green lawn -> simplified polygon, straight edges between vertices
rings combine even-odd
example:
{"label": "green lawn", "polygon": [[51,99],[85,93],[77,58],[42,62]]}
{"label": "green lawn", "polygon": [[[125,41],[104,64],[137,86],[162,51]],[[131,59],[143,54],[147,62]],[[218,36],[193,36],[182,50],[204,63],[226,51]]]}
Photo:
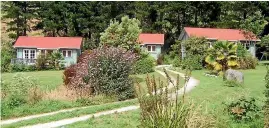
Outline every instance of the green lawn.
{"label": "green lawn", "polygon": [[8,125],[6,125],[0,126],[3,128],[20,127],[24,126],[37,124],[40,123],[45,123],[59,120],[63,119],[76,117],[85,115],[95,113],[102,111],[109,110],[117,108],[124,107],[136,104],[138,103],[136,99],[131,100],[122,102],[120,102],[110,103],[98,105],[89,106],[89,107],[83,109],[79,109],[71,112],[65,112],[59,113],[55,115],[51,116],[48,116],[36,118],[29,120],[19,122]]}
{"label": "green lawn", "polygon": [[[223,81],[221,77],[216,78],[204,76],[204,73],[206,70],[193,71],[192,76],[199,80],[200,80],[200,84],[194,89],[189,93],[187,95],[187,100],[193,102],[198,105],[202,105],[202,109],[203,109],[201,114],[205,114],[211,116],[213,116],[217,123],[217,128],[263,128],[263,119],[261,118],[256,120],[252,122],[247,122],[237,123],[231,120],[227,114],[224,110],[224,106],[223,102],[228,102],[238,98],[241,96],[250,97],[255,97],[259,106],[261,107],[265,98],[263,93],[265,89],[265,85],[264,78],[266,71],[265,66],[257,66],[257,68],[252,70],[241,70],[244,74],[245,78],[244,87],[229,87],[223,86]],[[140,122],[139,119],[140,119],[139,110],[135,110],[137,111],[132,111],[119,114],[109,115],[100,117],[86,121],[80,122],[65,126],[68,128],[79,127],[83,128],[90,127],[100,128],[107,127],[115,128],[119,127],[123,127],[134,128],[138,126]]]}
{"label": "green lawn", "polygon": [[120,113],[104,116],[99,117],[90,119],[89,120],[75,123],[65,126],[65,128],[102,128],[137,128],[138,125],[139,127],[140,121],[140,110],[134,110],[128,112]]}
{"label": "green lawn", "polygon": [[143,74],[135,75],[131,75],[131,78],[134,78],[135,81],[135,85],[137,84],[136,82],[140,82],[139,83],[143,92],[143,89],[146,94],[147,89],[146,80],[145,80],[147,76],[148,75],[151,79],[153,75],[154,76],[156,81],[158,81],[160,79],[162,81],[166,81],[166,78],[157,72],[151,72],[153,73]]}
{"label": "green lawn", "polygon": [[[25,116],[30,115],[43,113],[48,112],[56,111],[62,109],[70,108],[74,107],[85,106],[85,104],[79,102],[73,101],[50,100],[49,100],[43,100],[33,105],[29,104],[22,104],[21,106],[13,108],[13,109],[1,106],[1,117],[2,119],[6,119]],[[37,71],[35,72],[23,72],[24,75],[33,77],[37,79],[42,89],[48,91],[55,89],[62,84],[62,72],[64,71]],[[146,81],[145,83],[146,74],[141,74],[137,75],[132,75],[133,77],[135,76],[139,81],[143,89],[146,89]],[[2,80],[6,82],[7,84],[11,82],[13,76],[17,73],[3,73],[2,76]],[[94,102],[94,104],[101,104],[115,101],[114,99],[107,101],[98,101],[98,97],[95,101],[94,97],[91,102]],[[156,79],[158,78],[162,79],[166,79],[163,76],[156,72],[152,72],[154,73],[149,73],[149,77],[150,76],[154,75]]]}
{"label": "green lawn", "polygon": [[[17,72],[20,73],[21,73],[26,76],[30,76],[36,79],[37,79],[39,85],[42,90],[49,91],[55,89],[63,83],[62,77],[63,75],[63,71],[61,70],[59,71],[44,71],[26,72]],[[17,74],[17,73],[2,73],[2,75],[1,80],[6,82],[7,84],[11,82],[14,75]]]}
{"label": "green lawn", "polygon": [[265,89],[265,84],[264,77],[266,73],[266,66],[257,66],[257,68],[252,70],[241,70],[244,74],[244,83],[243,87],[231,87],[223,86],[224,83],[221,77],[216,78],[212,77],[204,76],[205,70],[193,71],[192,76],[199,80],[200,80],[200,84],[193,90],[188,94],[187,93],[187,98],[198,104],[203,106],[205,114],[210,114],[214,116],[218,119],[219,125],[223,125],[224,124],[229,126],[227,127],[239,128],[256,127],[254,128],[263,127],[262,124],[263,119],[258,119],[253,122],[240,123],[236,123],[231,120],[230,119],[226,112],[223,112],[225,106],[221,103],[231,101],[237,99],[242,96],[245,96],[246,98],[253,97],[256,99],[259,106],[262,106],[265,98],[263,93]]}

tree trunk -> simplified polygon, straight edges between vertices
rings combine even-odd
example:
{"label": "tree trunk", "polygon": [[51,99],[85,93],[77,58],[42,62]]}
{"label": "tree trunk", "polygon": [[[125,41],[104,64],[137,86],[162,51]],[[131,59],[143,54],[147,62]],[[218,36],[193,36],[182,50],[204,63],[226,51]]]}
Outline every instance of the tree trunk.
{"label": "tree trunk", "polygon": [[[26,36],[27,28],[27,20],[26,16],[24,16],[23,23],[23,31],[22,35],[25,36]],[[24,11],[23,13],[27,13],[27,4],[28,3],[24,2],[23,12]]]}

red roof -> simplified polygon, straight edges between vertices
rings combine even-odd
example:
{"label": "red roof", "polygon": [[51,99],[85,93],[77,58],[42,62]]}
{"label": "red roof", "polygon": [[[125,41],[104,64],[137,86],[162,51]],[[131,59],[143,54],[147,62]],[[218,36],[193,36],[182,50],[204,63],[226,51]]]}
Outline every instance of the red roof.
{"label": "red roof", "polygon": [[[185,31],[188,35],[189,36],[205,37],[206,38],[220,40],[246,40],[248,39],[244,36],[243,31],[242,31],[238,29],[228,29],[210,28],[200,28],[184,27]],[[251,40],[255,41],[259,41],[259,39],[252,33],[250,34],[254,36],[253,37]]]}
{"label": "red roof", "polygon": [[143,33],[139,35],[139,42],[141,42],[141,44],[164,44],[164,34],[149,34]]}
{"label": "red roof", "polygon": [[34,37],[20,36],[17,40],[14,45],[14,47],[18,47],[33,48],[51,49],[68,48],[81,49],[82,37]]}

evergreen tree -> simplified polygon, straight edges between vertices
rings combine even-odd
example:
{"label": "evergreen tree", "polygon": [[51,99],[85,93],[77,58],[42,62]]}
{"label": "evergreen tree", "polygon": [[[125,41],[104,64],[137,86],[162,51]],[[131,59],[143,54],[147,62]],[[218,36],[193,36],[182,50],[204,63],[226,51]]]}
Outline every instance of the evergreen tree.
{"label": "evergreen tree", "polygon": [[141,34],[141,29],[139,28],[140,22],[136,19],[133,18],[131,19],[130,20],[128,16],[125,16],[121,18],[121,23],[115,20],[111,22],[108,28],[102,33],[101,34],[100,40],[102,45],[107,45],[124,48],[128,50],[134,50],[138,44],[138,39],[140,32]]}
{"label": "evergreen tree", "polygon": [[8,27],[7,31],[10,32],[15,32],[15,34],[13,33],[9,34],[9,37],[12,38],[16,38],[19,36],[26,36],[28,31],[29,32],[31,31],[30,24],[32,19],[36,16],[37,2],[19,1],[9,1],[7,2],[2,2],[3,6],[2,4],[3,18],[4,20],[8,20],[8,24],[7,22]]}

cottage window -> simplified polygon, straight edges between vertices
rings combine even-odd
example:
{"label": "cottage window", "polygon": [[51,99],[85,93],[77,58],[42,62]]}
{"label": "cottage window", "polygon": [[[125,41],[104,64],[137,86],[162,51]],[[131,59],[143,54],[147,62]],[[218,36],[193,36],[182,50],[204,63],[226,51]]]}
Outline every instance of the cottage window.
{"label": "cottage window", "polygon": [[63,50],[62,53],[64,57],[72,57],[72,50]]}
{"label": "cottage window", "polygon": [[154,52],[155,50],[155,45],[148,45],[147,48],[149,52]]}
{"label": "cottage window", "polygon": [[245,48],[248,50],[249,50],[250,44],[251,43],[246,42],[245,44]]}
{"label": "cottage window", "polygon": [[33,50],[29,49],[24,49],[23,52],[23,58],[28,59],[35,59],[36,57],[36,50],[32,49]]}

